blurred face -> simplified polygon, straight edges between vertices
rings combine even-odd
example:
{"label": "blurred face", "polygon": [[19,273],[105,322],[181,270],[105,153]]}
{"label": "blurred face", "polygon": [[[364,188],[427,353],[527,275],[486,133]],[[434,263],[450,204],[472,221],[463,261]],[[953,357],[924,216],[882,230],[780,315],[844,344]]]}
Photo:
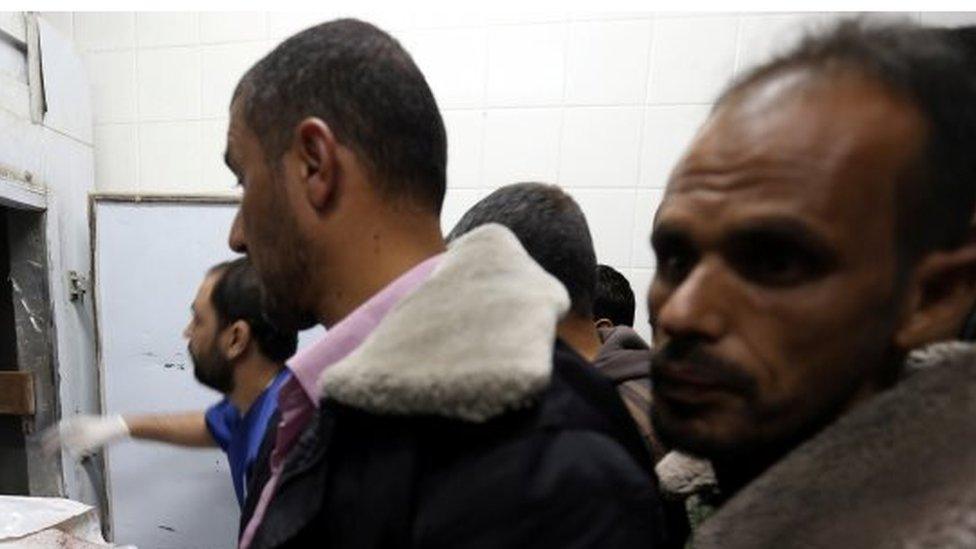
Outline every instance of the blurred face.
{"label": "blurred face", "polygon": [[188,341],[188,351],[194,365],[194,375],[199,382],[209,387],[226,394],[233,390],[233,367],[222,351],[220,344],[221,334],[218,317],[211,301],[212,289],[218,277],[214,275],[208,275],[199,288],[191,307],[192,318],[184,331],[184,336]]}
{"label": "blurred face", "polygon": [[296,217],[298,198],[295,193],[300,186],[293,183],[287,170],[270,167],[260,143],[244,122],[238,103],[234,102],[228,132],[226,159],[229,168],[234,172],[243,191],[241,206],[232,226],[229,242],[233,250],[248,254],[266,289],[264,306],[272,322],[285,330],[300,330],[315,325],[312,299],[307,295],[308,275],[307,243],[302,237]]}
{"label": "blurred face", "polygon": [[896,280],[895,184],[909,161],[917,156],[924,126],[915,111],[871,83],[853,75],[820,76],[796,70],[769,79],[730,98],[711,116],[675,169],[655,221],[652,242],[658,265],[648,296],[656,355],[652,370],[655,398],[653,417],[660,436],[677,447],[715,460],[786,451],[888,380],[896,356],[892,343],[901,299]]}

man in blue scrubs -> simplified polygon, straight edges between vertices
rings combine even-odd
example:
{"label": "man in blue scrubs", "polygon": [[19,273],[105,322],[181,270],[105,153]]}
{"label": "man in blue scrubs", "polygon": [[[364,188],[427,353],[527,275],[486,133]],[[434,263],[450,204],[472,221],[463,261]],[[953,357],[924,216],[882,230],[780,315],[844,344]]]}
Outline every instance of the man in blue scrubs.
{"label": "man in blue scrubs", "polygon": [[276,410],[278,390],[290,374],[283,362],[295,353],[298,333],[279,331],[266,320],[262,307],[262,286],[246,257],[216,265],[208,271],[191,306],[192,317],[184,332],[197,381],[226,395],[222,400],[205,411],[170,414],[96,416],[79,416],[65,419],[48,438],[48,444],[56,447],[58,439],[67,450],[77,455],[90,453],[109,443],[126,438],[158,441],[189,447],[220,447],[227,453],[238,503],[245,501],[248,480],[268,423]]}

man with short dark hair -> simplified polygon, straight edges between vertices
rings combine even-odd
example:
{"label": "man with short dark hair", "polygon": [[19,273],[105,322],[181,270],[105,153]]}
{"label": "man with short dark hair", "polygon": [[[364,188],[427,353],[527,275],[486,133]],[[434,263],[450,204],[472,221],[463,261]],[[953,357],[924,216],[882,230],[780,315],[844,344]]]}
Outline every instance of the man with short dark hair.
{"label": "man with short dark hair", "polygon": [[871,28],[849,22],[830,32],[808,38],[797,49],[750,72],[726,91],[674,170],[654,222],[652,242],[658,265],[648,299],[654,334],[654,423],[659,436],[676,448],[711,459],[725,503],[694,535],[698,547],[853,547],[970,545],[976,488],[976,353],[966,345],[920,369],[905,367],[906,354],[953,332],[963,310],[975,299],[976,244],[966,238],[976,199],[976,105],[972,100],[976,85],[958,45],[940,32],[906,25]]}
{"label": "man with short dark hair", "polygon": [[446,181],[446,138],[436,103],[420,71],[397,41],[372,25],[353,20],[338,20],[313,27],[287,39],[246,73],[232,99],[226,158],[244,189],[241,206],[228,239],[232,248],[250,255],[267,288],[271,320],[293,329],[324,323],[329,333],[289,363],[295,377],[279,391],[280,424],[271,436],[268,482],[254,489],[253,515],[244,517],[241,547],[648,547],[661,538],[660,512],[648,456],[609,383],[568,355],[572,352],[554,339],[556,321],[569,305],[565,289],[530,259],[511,232],[497,225],[476,230],[445,248],[439,217]]}
{"label": "man with short dark hair", "polygon": [[599,351],[601,343],[592,322],[594,294],[596,290],[596,257],[586,218],[575,200],[557,186],[530,182],[505,185],[473,205],[460,219],[446,239],[451,242],[479,227],[491,223],[499,224],[511,230],[531,257],[566,288],[570,298],[570,311],[561,319],[557,328],[558,336],[584,358],[591,363]]}
{"label": "man with short dark hair", "polygon": [[663,458],[667,450],[655,434],[647,412],[652,404],[649,369],[646,362],[649,355],[649,346],[633,328],[635,309],[635,296],[625,276],[606,264],[597,266],[597,282],[592,316],[602,345],[593,362],[604,374],[614,380],[625,404],[652,450],[656,463]]}
{"label": "man with short dark hair", "polygon": [[617,326],[633,327],[635,312],[635,298],[634,293],[628,281],[624,275],[609,265],[598,264],[597,269],[597,281],[593,307],[593,319],[598,328],[611,328]]}
{"label": "man with short dark hair", "polygon": [[218,446],[227,454],[236,495],[240,504],[244,502],[249,481],[263,436],[276,407],[278,390],[289,374],[283,363],[296,351],[297,332],[280,330],[266,321],[262,308],[262,289],[256,274],[245,257],[219,264],[209,269],[191,305],[192,317],[184,331],[196,379],[205,385],[224,394],[225,398],[207,410],[175,414],[80,416],[66,419],[48,435],[47,445],[56,445],[59,441],[75,455],[89,453],[115,441],[129,437],[191,447]]}
{"label": "man with short dark hair", "polygon": [[[512,231],[532,258],[564,285],[570,295],[571,309],[560,321],[557,327],[557,336],[614,382],[621,397],[656,460],[663,456],[664,450],[655,437],[648,416],[650,401],[649,348],[635,331],[626,327],[597,329],[594,301],[599,299],[597,262],[586,218],[575,200],[557,186],[526,182],[504,186],[482,199],[464,214],[447,238],[452,241],[481,226],[491,223],[503,225]],[[624,278],[625,287],[629,292],[629,286]],[[633,305],[633,291],[629,294]]]}

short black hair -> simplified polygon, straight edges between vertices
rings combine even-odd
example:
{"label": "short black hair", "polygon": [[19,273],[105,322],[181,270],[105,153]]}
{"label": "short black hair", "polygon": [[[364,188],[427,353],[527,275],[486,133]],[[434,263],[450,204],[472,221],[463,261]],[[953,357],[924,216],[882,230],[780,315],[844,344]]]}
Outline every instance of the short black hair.
{"label": "short black hair", "polygon": [[501,187],[477,203],[466,212],[447,237],[451,241],[484,224],[495,223],[505,226],[512,231],[532,258],[566,287],[571,301],[571,308],[574,313],[585,318],[592,318],[592,306],[596,283],[596,259],[592,240],[585,216],[575,200],[557,186],[533,182],[524,182]]}
{"label": "short black hair", "polygon": [[611,266],[601,264],[597,266],[596,289],[593,304],[593,320],[608,319],[616,326],[623,325],[633,327],[635,312],[635,295],[626,277]]}
{"label": "short black hair", "polygon": [[353,19],[340,19],[311,27],[288,38],[253,66],[240,81],[234,93],[234,101],[240,101],[245,122],[258,138],[270,163],[276,165],[292,140],[295,127],[306,117],[318,117],[327,123],[339,142],[354,150],[378,179],[377,183],[387,196],[408,199],[429,211],[439,214],[446,188],[447,141],[443,121],[434,97],[424,77],[410,56],[393,37],[373,25]]}
{"label": "short black hair", "polygon": [[250,327],[252,337],[262,354],[269,359],[278,362],[283,362],[293,355],[297,348],[297,332],[280,330],[268,320],[262,307],[264,290],[257,273],[246,256],[216,265],[209,270],[209,274],[217,276],[211,295],[211,302],[216,312],[219,326],[222,330],[237,320],[244,320]]}
{"label": "short black hair", "polygon": [[877,82],[895,97],[903,99],[914,106],[927,122],[926,141],[917,161],[907,168],[897,191],[897,242],[901,266],[907,266],[929,251],[958,247],[965,239],[976,202],[976,78],[963,41],[971,39],[961,33],[947,33],[944,29],[928,28],[909,23],[872,24],[863,20],[846,20],[825,32],[808,35],[795,49],[746,73],[721,94],[716,107],[757,83],[795,69],[809,70],[831,77],[852,72]]}

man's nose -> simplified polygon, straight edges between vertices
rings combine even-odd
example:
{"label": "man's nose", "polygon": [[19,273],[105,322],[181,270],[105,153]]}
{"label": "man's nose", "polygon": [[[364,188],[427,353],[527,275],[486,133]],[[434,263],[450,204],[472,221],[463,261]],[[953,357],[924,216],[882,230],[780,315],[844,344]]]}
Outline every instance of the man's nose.
{"label": "man's nose", "polygon": [[655,328],[668,337],[694,336],[713,341],[719,339],[727,328],[727,319],[724,313],[725,305],[730,297],[722,281],[721,267],[717,262],[701,261],[694,268],[665,299],[654,319]]}
{"label": "man's nose", "polygon": [[241,211],[239,208],[231,225],[228,242],[231,249],[238,253],[247,253],[247,249],[241,216]]}

